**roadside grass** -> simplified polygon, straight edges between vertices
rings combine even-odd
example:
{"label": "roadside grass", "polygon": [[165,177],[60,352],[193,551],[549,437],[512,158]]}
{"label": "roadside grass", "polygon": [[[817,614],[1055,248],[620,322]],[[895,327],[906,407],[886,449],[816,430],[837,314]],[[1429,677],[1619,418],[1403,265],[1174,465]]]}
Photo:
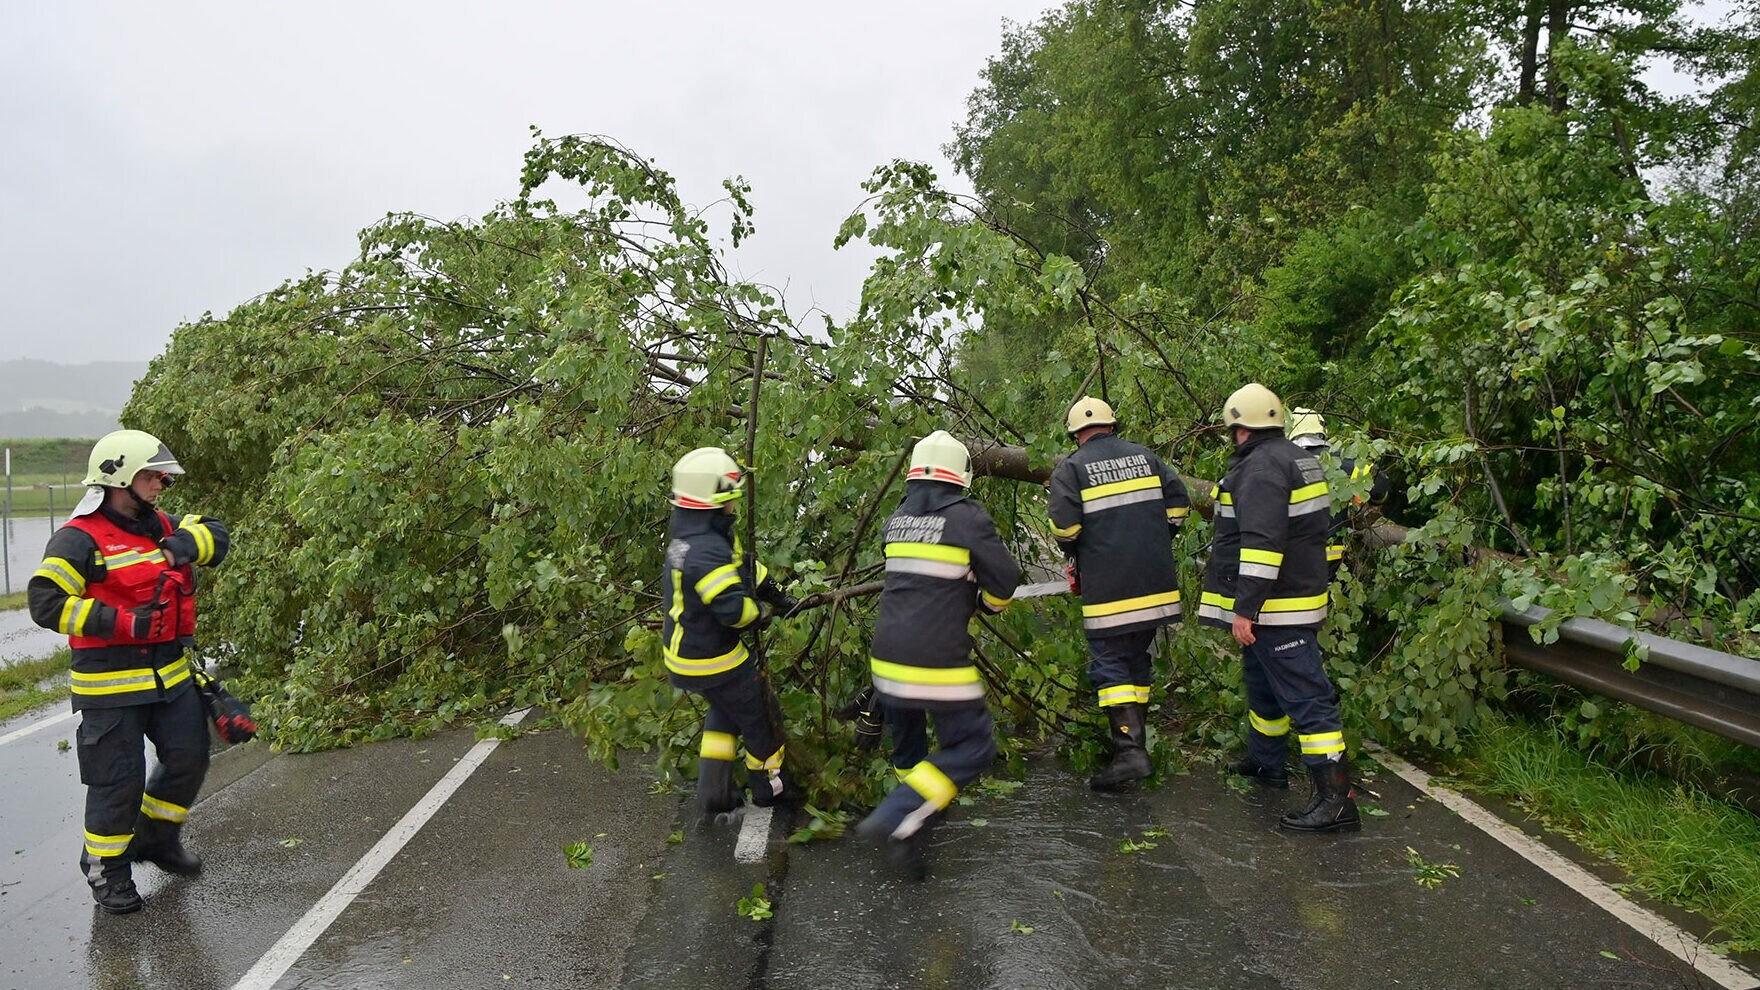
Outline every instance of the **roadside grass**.
{"label": "roadside grass", "polygon": [[1476,733],[1458,773],[1482,789],[1506,798],[1546,826],[1618,865],[1630,876],[1630,887],[1665,902],[1690,910],[1718,926],[1710,937],[1732,951],[1760,951],[1760,819],[1743,809],[1651,771],[1611,765],[1581,753],[1556,732],[1512,719],[1499,719]]}
{"label": "roadside grass", "polygon": [[71,664],[71,652],[63,647],[48,658],[23,661],[0,668],[0,719],[7,719],[58,701],[64,701],[67,696],[67,673]]}
{"label": "roadside grass", "polygon": [[16,610],[28,607],[27,592],[21,591],[10,594],[0,595],[0,611]]}
{"label": "roadside grass", "polygon": [[[23,474],[15,473],[12,478],[10,511],[15,515],[28,516],[64,513],[70,511],[84,493],[84,486],[77,485],[82,476],[63,473]],[[0,479],[0,500],[7,494]],[[52,490],[49,485],[61,486]]]}

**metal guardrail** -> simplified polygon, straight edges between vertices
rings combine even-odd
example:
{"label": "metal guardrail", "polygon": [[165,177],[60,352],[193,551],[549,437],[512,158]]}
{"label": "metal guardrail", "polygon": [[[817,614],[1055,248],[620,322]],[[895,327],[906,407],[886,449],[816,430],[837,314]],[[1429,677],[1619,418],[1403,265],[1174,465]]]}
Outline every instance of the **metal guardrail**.
{"label": "metal guardrail", "polygon": [[[1620,700],[1752,746],[1760,747],[1760,661],[1582,617],[1568,618],[1557,626],[1558,641],[1545,645],[1534,642],[1528,628],[1545,621],[1551,612],[1535,606],[1520,612],[1505,600],[1502,614],[1504,650],[1509,661],[1609,698]],[[1634,641],[1649,652],[1633,671],[1624,668],[1628,644]]]}

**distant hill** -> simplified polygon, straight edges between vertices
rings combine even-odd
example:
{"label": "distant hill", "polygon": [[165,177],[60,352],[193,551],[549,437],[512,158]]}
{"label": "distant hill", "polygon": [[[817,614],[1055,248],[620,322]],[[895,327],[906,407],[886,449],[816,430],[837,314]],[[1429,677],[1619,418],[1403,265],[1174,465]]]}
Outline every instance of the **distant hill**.
{"label": "distant hill", "polygon": [[119,427],[117,417],[139,379],[146,373],[148,362],[99,362],[71,365],[28,359],[0,360],[0,438],[96,438]]}

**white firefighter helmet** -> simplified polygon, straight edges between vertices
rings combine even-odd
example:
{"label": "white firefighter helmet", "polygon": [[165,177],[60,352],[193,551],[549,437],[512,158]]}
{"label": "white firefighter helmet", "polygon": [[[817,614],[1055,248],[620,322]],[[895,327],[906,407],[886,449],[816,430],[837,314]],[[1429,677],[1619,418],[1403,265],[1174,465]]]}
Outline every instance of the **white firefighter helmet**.
{"label": "white firefighter helmet", "polygon": [[718,508],[742,495],[743,475],[738,465],[726,451],[718,447],[702,447],[691,451],[679,459],[673,467],[671,504],[682,508],[707,510]]}
{"label": "white firefighter helmet", "polygon": [[1223,406],[1223,420],[1227,427],[1242,427],[1254,430],[1280,428],[1285,427],[1285,416],[1282,402],[1277,395],[1264,385],[1255,382],[1244,385],[1229,396]]}
{"label": "white firefighter helmet", "polygon": [[1087,427],[1106,425],[1116,425],[1117,419],[1113,409],[1104,400],[1085,396],[1073,404],[1066,415],[1066,430],[1072,435]]}
{"label": "white firefighter helmet", "polygon": [[906,480],[926,480],[939,481],[969,487],[972,475],[970,455],[965,445],[944,430],[937,430],[917,442],[913,449]]}
{"label": "white firefighter helmet", "polygon": [[1289,411],[1289,417],[1285,432],[1291,440],[1305,447],[1327,446],[1325,418],[1315,410],[1298,407]]}
{"label": "white firefighter helmet", "polygon": [[88,460],[88,471],[82,484],[119,488],[127,488],[140,470],[154,470],[175,475],[184,473],[176,458],[158,438],[140,430],[121,430],[107,434],[94,445]]}

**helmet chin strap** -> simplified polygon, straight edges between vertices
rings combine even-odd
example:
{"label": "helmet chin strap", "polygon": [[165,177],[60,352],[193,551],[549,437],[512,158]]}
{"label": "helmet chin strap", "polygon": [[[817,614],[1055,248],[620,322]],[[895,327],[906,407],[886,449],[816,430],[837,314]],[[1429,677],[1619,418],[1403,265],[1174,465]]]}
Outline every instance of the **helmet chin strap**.
{"label": "helmet chin strap", "polygon": [[135,511],[134,515],[138,518],[144,517],[156,511],[156,504],[148,501],[139,496],[131,486],[125,489],[135,504]]}

